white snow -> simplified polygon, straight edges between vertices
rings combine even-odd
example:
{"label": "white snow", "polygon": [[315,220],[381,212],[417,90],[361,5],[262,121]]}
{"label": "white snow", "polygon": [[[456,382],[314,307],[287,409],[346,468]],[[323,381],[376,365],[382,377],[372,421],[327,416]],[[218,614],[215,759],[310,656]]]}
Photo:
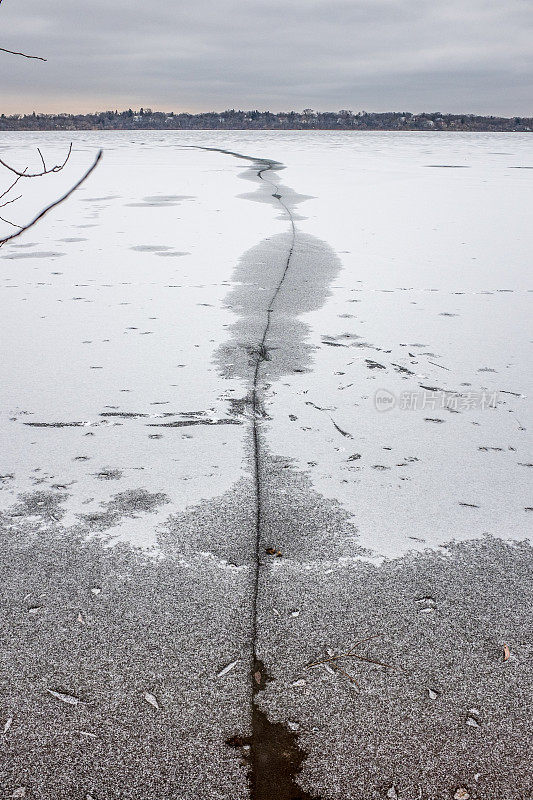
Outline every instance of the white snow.
{"label": "white snow", "polygon": [[[23,222],[75,180],[101,145],[105,160],[79,192],[1,253],[2,372],[0,475],[5,476],[0,497],[2,508],[14,503],[19,493],[66,486],[69,525],[78,515],[96,511],[117,492],[138,487],[168,495],[169,502],[148,518],[126,519],[111,530],[113,537],[148,547],[156,542],[157,526],[172,512],[220,495],[246,473],[245,450],[248,424],[173,428],[149,427],[160,420],[187,419],[182,415],[199,411],[212,421],[230,416],[229,399],[243,397],[249,388],[241,380],[222,378],[211,359],[237,315],[224,304],[239,256],[264,239],[288,230],[276,207],[246,199],[254,184],[241,179],[247,163],[225,154],[189,149],[190,145],[217,147],[283,162],[282,184],[312,198],[298,205],[297,229],[325,241],[338,254],[343,266],[324,307],[305,316],[315,350],[313,371],[282,378],[268,390],[266,435],[272,453],[291,457],[324,496],[337,499],[353,513],[362,544],[378,556],[394,557],[409,550],[490,534],[518,539],[528,534],[531,449],[531,289],[529,263],[533,242],[529,208],[532,172],[518,167],[531,165],[530,138],[521,134],[195,132],[1,134],[2,157],[19,166],[39,163],[36,147],[58,161],[72,138],[75,153],[64,172],[28,183],[19,209],[10,212]],[[424,396],[423,385],[458,392],[458,414],[439,407],[444,394]],[[375,409],[375,391],[392,392],[397,405],[389,411]],[[81,427],[35,428],[26,422],[84,422]],[[102,412],[144,414],[136,418],[101,416]],[[481,408],[482,398],[495,398],[496,408]],[[424,409],[399,407],[425,401]],[[353,438],[342,437],[332,421]]]}

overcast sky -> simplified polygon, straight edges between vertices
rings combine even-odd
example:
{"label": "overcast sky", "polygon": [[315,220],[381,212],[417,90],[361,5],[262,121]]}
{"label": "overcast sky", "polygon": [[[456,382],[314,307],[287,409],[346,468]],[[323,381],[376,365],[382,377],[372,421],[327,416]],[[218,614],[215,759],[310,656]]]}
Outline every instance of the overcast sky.
{"label": "overcast sky", "polygon": [[47,57],[46,64],[0,53],[0,112],[84,112],[114,108],[142,107],[191,112],[232,108],[284,110],[309,107],[319,110],[396,110],[489,113],[507,115],[533,115],[533,0],[190,0],[92,0],[86,3],[81,0],[0,0],[0,46]]}

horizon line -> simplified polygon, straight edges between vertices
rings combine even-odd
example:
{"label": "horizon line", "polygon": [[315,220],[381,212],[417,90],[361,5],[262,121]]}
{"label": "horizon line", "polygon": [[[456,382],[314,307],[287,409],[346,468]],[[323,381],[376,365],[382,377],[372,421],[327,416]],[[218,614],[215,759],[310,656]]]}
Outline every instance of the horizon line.
{"label": "horizon line", "polygon": [[533,114],[518,114],[504,115],[492,113],[476,113],[467,111],[457,112],[435,110],[431,111],[415,111],[401,110],[371,111],[363,110],[355,111],[348,109],[326,109],[322,110],[314,109],[289,109],[281,111],[273,111],[269,109],[262,110],[255,108],[226,108],[220,111],[213,109],[201,111],[171,110],[173,109],[154,109],[142,106],[136,109],[131,107],[125,108],[109,108],[87,111],[33,111],[1,113],[1,117],[6,118],[17,116],[21,117],[46,116],[94,116],[108,113],[117,114],[124,114],[130,111],[134,114],[140,116],[158,114],[164,114],[176,116],[185,115],[189,116],[216,115],[220,116],[229,113],[252,114],[270,114],[274,116],[281,116],[293,114],[309,117],[334,114],[349,117],[379,116],[391,114],[396,115],[408,115],[413,117],[428,116],[493,118],[509,120],[514,119],[533,119]]}

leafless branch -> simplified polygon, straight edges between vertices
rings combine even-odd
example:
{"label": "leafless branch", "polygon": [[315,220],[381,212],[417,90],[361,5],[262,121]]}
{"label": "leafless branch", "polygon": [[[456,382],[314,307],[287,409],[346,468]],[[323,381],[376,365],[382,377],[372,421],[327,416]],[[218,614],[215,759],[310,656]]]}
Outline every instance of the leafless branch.
{"label": "leafless branch", "polygon": [[357,686],[359,686],[359,685],[355,678],[346,672],[336,664],[335,667],[338,671],[346,677]]}
{"label": "leafless branch", "polygon": [[26,168],[22,173],[2,160],[0,158],[0,165],[7,169],[20,178],[30,178],[41,177],[47,174],[54,173],[61,171],[69,160],[72,150],[72,143],[71,141],[67,155],[63,162],[47,169],[41,152],[39,148],[37,148],[43,165],[43,171],[36,173],[28,173]]}
{"label": "leafless branch", "polygon": [[307,668],[311,668],[319,665],[329,663],[336,660],[340,658],[344,658],[352,655],[355,648],[362,644],[380,637],[384,634],[375,634],[360,640],[354,643],[350,650],[346,653],[342,654],[334,655],[326,659],[322,659],[318,661],[313,662],[307,665]]}
{"label": "leafless branch", "polygon": [[[6,190],[0,194],[0,200],[8,194],[11,190],[19,181],[23,176],[24,175],[20,175],[15,179],[11,185],[12,186],[8,186]],[[26,169],[28,169],[27,166]]]}
{"label": "leafless branch", "polygon": [[75,192],[84,182],[93,171],[101,159],[103,154],[101,149],[92,164],[82,176],[66,193],[43,209],[32,221],[20,228],[20,230],[0,240],[0,246],[16,238],[32,227],[50,211],[63,202]]}
{"label": "leafless branch", "polygon": [[[27,230],[31,228],[51,210],[66,200],[85,181],[95,168],[102,157],[103,153],[100,149],[93,163],[73,186],[59,198],[47,206],[32,220],[27,224],[23,226],[18,225],[0,216],[0,221],[19,229],[15,233],[0,239],[0,246],[16,238]],[[40,148],[37,148],[43,168],[42,172],[28,173],[28,166],[21,172],[0,159],[0,165],[17,176],[12,184],[0,194],[0,200],[6,196],[22,178],[34,178],[61,171],[65,166],[70,157],[72,150],[72,141],[66,156],[63,162],[48,169]],[[23,57],[29,59],[47,62],[46,58],[32,55],[22,52],[0,47],[0,52]],[[0,209],[21,199],[22,195],[0,203]],[[1,5],[4,0],[0,0]]]}
{"label": "leafless branch", "polygon": [[396,668],[392,665],[372,659],[362,656],[357,655],[353,653],[350,653],[345,655],[365,662],[370,663],[391,669],[395,670]]}
{"label": "leafless branch", "polygon": [[18,182],[24,174],[24,173],[20,175],[19,175],[15,180],[5,191],[0,194],[0,199],[9,193],[11,190]]}
{"label": "leafless branch", "polygon": [[[7,219],[0,216],[0,221],[1,221],[12,226],[17,228],[21,228],[22,227],[18,225]],[[0,245],[1,247],[1,243],[0,241]]]}
{"label": "leafless branch", "polygon": [[0,46],[0,51],[10,54],[21,56],[28,59],[39,60],[45,62],[48,60],[42,57],[27,54],[22,52],[14,51],[1,47]]}
{"label": "leafless branch", "polygon": [[5,206],[17,201],[17,200],[21,199],[22,195],[18,195],[18,196],[9,200],[7,200],[2,203],[0,203],[0,208],[6,207]]}
{"label": "leafless branch", "polygon": [[41,151],[39,147],[37,149],[42,163],[44,172],[46,173],[46,166],[44,158]]}
{"label": "leafless branch", "polygon": [[[14,51],[1,47],[0,46],[0,51],[3,52],[14,55],[21,56],[25,58],[35,60],[39,60],[45,62],[47,61],[47,59],[37,56],[30,55],[22,52]],[[0,4],[1,6],[2,0],[0,0]]]}

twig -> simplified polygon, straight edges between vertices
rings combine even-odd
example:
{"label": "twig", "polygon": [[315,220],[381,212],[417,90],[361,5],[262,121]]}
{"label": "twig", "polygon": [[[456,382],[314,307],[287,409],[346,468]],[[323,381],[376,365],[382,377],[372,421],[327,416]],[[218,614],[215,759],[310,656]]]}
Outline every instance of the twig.
{"label": "twig", "polygon": [[37,148],[44,167],[44,171],[37,173],[28,173],[26,168],[22,173],[2,160],[0,158],[0,164],[20,178],[24,177],[29,178],[41,177],[47,174],[59,172],[63,169],[70,157],[73,145],[71,141],[66,158],[62,163],[48,169],[44,165],[44,160],[42,156],[41,151]]}
{"label": "twig", "polygon": [[395,670],[397,668],[392,665],[365,657],[356,655],[356,654],[351,653],[347,656],[352,657],[365,662],[374,664]]}
{"label": "twig", "polygon": [[360,645],[369,641],[373,639],[378,638],[384,634],[375,634],[358,641],[354,643],[351,649],[346,653],[330,657],[330,658],[314,662],[306,666],[309,668],[320,665],[320,664],[329,663],[343,657],[347,657],[352,655],[354,649]]}
{"label": "twig", "polygon": [[66,193],[43,209],[31,222],[24,226],[17,232],[0,240],[0,246],[16,238],[32,227],[51,210],[60,204],[73,194],[76,189],[86,180],[96,167],[103,155],[103,151],[100,149],[93,163],[78,181]]}
{"label": "twig", "polygon": [[341,654],[307,665],[307,668],[311,668],[316,666],[333,662],[343,658],[354,658],[365,662],[374,664],[388,668],[393,669],[397,668],[391,665],[372,659],[366,657],[360,656],[352,652]]}
{"label": "twig", "polygon": [[[26,54],[26,53],[19,52],[0,47],[0,51],[15,55],[21,56],[30,59],[39,60],[45,62],[47,59],[40,57]],[[2,0],[0,0],[0,4],[1,6]]]}
{"label": "twig", "polygon": [[[352,658],[369,663],[392,669],[397,669],[392,665],[382,662],[354,653],[354,649],[361,644],[375,638],[377,638],[382,634],[376,634],[378,635],[371,636],[356,643],[348,652],[329,657],[329,658],[314,662],[308,665],[307,668],[311,668],[320,665],[338,661],[339,659],[346,658]],[[338,668],[337,664],[334,665]]]}
{"label": "twig", "polygon": [[16,178],[14,182],[3,192],[0,195],[0,199],[9,193],[11,190],[18,182],[24,175],[27,170],[27,167],[24,172]]}
{"label": "twig", "polygon": [[27,54],[22,52],[14,51],[1,47],[0,46],[0,51],[10,54],[25,57],[23,58],[38,60],[45,62],[48,59],[37,56]]}
{"label": "twig", "polygon": [[335,667],[339,672],[345,676],[357,686],[359,686],[359,683],[349,674],[343,670],[337,665],[335,665]]}
{"label": "twig", "polygon": [[11,200],[4,201],[3,203],[0,203],[0,208],[5,207],[5,206],[15,202],[20,199],[21,199],[22,195],[20,195],[16,197],[11,199]]}
{"label": "twig", "polygon": [[46,166],[44,158],[41,151],[39,147],[37,149],[43,165],[43,169],[46,174]]}
{"label": "twig", "polygon": [[0,220],[5,223],[13,226],[14,227],[21,228],[21,226],[14,223],[9,220],[4,218],[0,216]]}

